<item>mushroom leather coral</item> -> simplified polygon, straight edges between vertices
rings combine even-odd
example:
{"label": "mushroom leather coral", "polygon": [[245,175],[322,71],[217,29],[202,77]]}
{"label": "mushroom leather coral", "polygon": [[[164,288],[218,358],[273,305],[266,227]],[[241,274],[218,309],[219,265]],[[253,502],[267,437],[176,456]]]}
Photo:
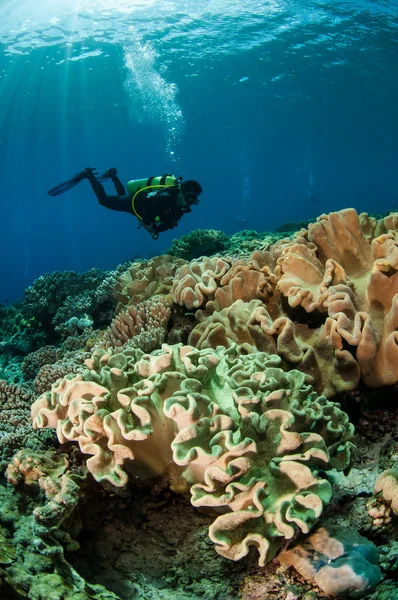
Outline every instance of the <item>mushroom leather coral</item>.
{"label": "mushroom leather coral", "polygon": [[[336,350],[341,351],[349,344],[360,367],[363,381],[370,387],[376,387],[395,384],[398,380],[398,234],[395,228],[397,219],[392,215],[377,223],[358,215],[353,208],[320,217],[317,223],[309,225],[307,235],[300,243],[293,242],[286,245],[277,261],[281,274],[277,287],[282,294],[286,296],[291,307],[302,306],[308,314],[316,310],[325,314],[326,334]],[[375,231],[385,231],[377,237],[372,237]]]}
{"label": "mushroom leather coral", "polygon": [[221,258],[215,257],[203,257],[188,264],[182,265],[177,271],[172,290],[173,301],[177,304],[184,305],[190,310],[194,308],[198,308],[204,304],[209,300],[213,300],[222,278],[230,269],[231,263]]}
{"label": "mushroom leather coral", "polygon": [[153,258],[148,261],[138,261],[131,264],[118,278],[114,289],[117,302],[117,314],[127,306],[146,300],[157,294],[168,294],[173,284],[174,275],[177,269],[187,261],[167,255],[162,255]]}
{"label": "mushroom leather coral", "polygon": [[32,405],[33,427],[56,427],[60,442],[77,441],[82,452],[89,455],[87,467],[99,482],[106,480],[117,486],[124,486],[128,479],[127,470],[140,477],[162,476],[169,479],[174,491],[191,494],[192,505],[219,514],[210,529],[210,536],[221,555],[236,560],[246,555],[251,545],[257,547],[262,565],[273,556],[285,539],[290,539],[299,531],[308,532],[331,497],[331,485],[319,472],[334,467],[340,470],[349,468],[354,450],[352,442],[353,428],[339,406],[316,394],[308,384],[306,375],[296,370],[285,372],[281,369],[279,356],[259,352],[242,356],[236,347],[198,350],[191,346],[163,345],[162,349],[146,354],[137,349],[118,351],[98,349],[86,363],[88,368],[84,373],[62,379]]}
{"label": "mushroom leather coral", "polygon": [[360,379],[360,371],[358,363],[347,349],[335,349],[324,324],[316,328],[311,328],[304,324],[293,322],[280,308],[278,317],[276,307],[273,307],[274,319],[260,300],[252,300],[248,303],[238,299],[231,306],[211,313],[207,310],[197,310],[196,317],[199,323],[190,333],[188,343],[198,348],[216,348],[220,345],[226,347],[237,343],[243,353],[262,351],[278,354],[288,367],[295,367],[312,377],[312,384],[318,393],[331,397],[339,393],[350,391],[356,388]]}

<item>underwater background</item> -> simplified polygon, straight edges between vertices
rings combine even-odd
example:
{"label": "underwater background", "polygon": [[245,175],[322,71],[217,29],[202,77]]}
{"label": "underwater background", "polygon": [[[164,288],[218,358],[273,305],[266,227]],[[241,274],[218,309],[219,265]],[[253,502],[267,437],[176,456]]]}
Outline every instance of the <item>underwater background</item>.
{"label": "underwater background", "polygon": [[[371,1],[327,2],[115,0],[0,0],[0,600],[350,600],[398,600],[398,2]],[[200,182],[204,193],[173,230],[160,233],[156,242],[132,215],[100,207],[88,181],[82,181],[64,194],[51,198],[47,192],[88,166],[101,173],[114,166],[123,182],[170,173]]]}
{"label": "underwater background", "polygon": [[[268,232],[288,221],[313,218],[322,213],[347,207],[369,212],[392,211],[397,204],[398,176],[398,58],[397,3],[390,1],[313,2],[283,1],[129,1],[117,0],[0,1],[0,95],[1,303],[22,299],[24,289],[43,273],[68,269],[80,272],[94,267],[110,269],[133,256],[148,257],[164,253],[173,239],[198,228],[216,228],[230,234],[245,228]],[[177,229],[162,234],[156,243],[128,214],[111,212],[98,204],[87,181],[63,196],[51,199],[46,191],[88,165],[101,171],[116,166],[122,181],[170,172],[200,181],[204,191],[197,207],[182,219]]]}

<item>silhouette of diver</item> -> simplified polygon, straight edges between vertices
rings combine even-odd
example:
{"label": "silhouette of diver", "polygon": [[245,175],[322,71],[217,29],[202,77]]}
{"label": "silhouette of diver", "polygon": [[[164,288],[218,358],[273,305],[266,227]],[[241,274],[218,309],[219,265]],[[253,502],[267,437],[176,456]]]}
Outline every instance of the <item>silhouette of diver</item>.
{"label": "silhouette of diver", "polygon": [[[181,176],[178,180],[171,173],[146,179],[132,180],[127,183],[127,194],[124,186],[117,175],[117,170],[113,167],[98,176],[94,169],[88,167],[66,182],[62,183],[48,191],[49,196],[55,196],[65,193],[85,179],[89,181],[98,200],[101,205],[112,210],[127,212],[137,217],[140,223],[151,235],[154,240],[158,239],[159,233],[176,227],[183,214],[191,212],[191,206],[199,203],[198,196],[202,193],[202,188],[198,182],[194,180],[183,181]],[[117,195],[107,195],[102,183],[109,179],[113,182]]]}

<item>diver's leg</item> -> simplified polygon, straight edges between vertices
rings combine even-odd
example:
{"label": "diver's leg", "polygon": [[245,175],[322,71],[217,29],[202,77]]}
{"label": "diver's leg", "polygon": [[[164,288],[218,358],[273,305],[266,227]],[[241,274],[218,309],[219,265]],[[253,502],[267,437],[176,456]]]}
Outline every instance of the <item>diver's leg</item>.
{"label": "diver's leg", "polygon": [[116,191],[118,195],[123,196],[127,193],[122,183],[118,177],[117,176],[117,172],[116,168],[110,168],[97,178],[101,182],[107,181],[105,180],[111,179],[115,187]]}
{"label": "diver's leg", "polygon": [[107,195],[103,186],[98,180],[96,176],[94,174],[90,174],[87,178],[90,183],[95,194],[98,200],[101,205],[106,205]]}
{"label": "diver's leg", "polygon": [[118,177],[116,173],[110,177],[115,187],[116,191],[118,195],[122,196],[126,195],[126,191],[124,186],[123,184]]}
{"label": "diver's leg", "polygon": [[107,195],[103,186],[98,180],[95,175],[91,175],[87,177],[98,200],[101,205],[107,208],[118,211],[133,213],[131,203],[131,195],[121,195],[113,196]]}

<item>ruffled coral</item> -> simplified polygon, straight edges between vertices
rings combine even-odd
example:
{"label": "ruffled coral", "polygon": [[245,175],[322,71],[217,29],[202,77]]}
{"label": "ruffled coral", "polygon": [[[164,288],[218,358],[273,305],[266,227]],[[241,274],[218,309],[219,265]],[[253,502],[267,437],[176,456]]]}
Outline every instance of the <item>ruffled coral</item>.
{"label": "ruffled coral", "polygon": [[[268,250],[237,260],[228,259],[219,265],[215,257],[209,266],[196,260],[177,272],[173,292],[174,301],[191,309],[199,308],[195,316],[199,322],[190,335],[189,342],[200,347],[229,346],[231,342],[241,344],[244,351],[267,350],[276,351],[287,363],[312,376],[315,389],[329,397],[355,389],[361,379],[372,388],[398,382],[398,231],[394,229],[398,222],[398,215],[390,215],[379,221],[364,214],[358,215],[354,209],[346,210],[321,216],[317,222],[298,232],[293,239],[282,238]],[[261,302],[254,307],[253,299]]]}
{"label": "ruffled coral", "polygon": [[189,310],[200,307],[208,301],[213,299],[223,277],[229,271],[231,264],[229,261],[216,257],[211,258],[203,257],[201,259],[193,261],[191,263],[184,265],[178,269],[172,289],[172,293],[173,301],[177,304],[185,306]]}
{"label": "ruffled coral", "polygon": [[188,339],[189,344],[199,349],[206,348],[211,348],[215,349],[219,346],[228,347],[238,344],[244,352],[248,353],[257,351],[264,351],[270,353],[276,353],[276,344],[272,336],[265,333],[260,324],[253,316],[257,309],[264,306],[260,300],[252,300],[248,302],[237,300],[229,306],[220,310],[214,310],[214,312],[198,310],[195,318],[200,322],[191,332]]}
{"label": "ruffled coral", "polygon": [[318,475],[318,471],[333,467],[344,470],[349,467],[352,457],[352,427],[338,405],[316,395],[306,381],[306,376],[297,371],[282,372],[279,357],[261,353],[241,357],[235,348],[200,351],[189,346],[165,346],[147,356],[137,349],[118,353],[98,349],[87,363],[89,370],[75,377],[66,377],[35,402],[32,409],[34,427],[56,427],[59,441],[77,441],[82,452],[91,455],[86,465],[98,481],[106,480],[120,487],[127,483],[127,468],[143,478],[159,475],[170,478],[173,490],[185,492],[191,488],[192,504],[222,513],[210,528],[210,534],[220,554],[236,560],[247,554],[250,545],[258,547],[262,564],[273,555],[283,539],[291,539],[297,531],[307,532],[320,515],[331,494],[330,484]]}
{"label": "ruffled coral", "polygon": [[271,252],[267,251],[262,252],[256,251],[247,259],[242,259],[234,261],[231,267],[223,277],[220,282],[220,286],[215,293],[215,300],[219,309],[229,306],[237,300],[243,300],[249,302],[254,299],[260,299],[264,302],[268,302],[276,291],[275,287],[277,281],[277,277],[275,273],[275,262]]}
{"label": "ruffled coral", "polygon": [[141,302],[150,298],[155,295],[161,294],[165,295],[169,293],[173,284],[174,276],[177,269],[187,261],[167,255],[163,255],[152,258],[148,261],[141,261],[132,263],[129,268],[118,277],[114,290],[117,303],[117,313],[127,306]]}
{"label": "ruffled coral", "polygon": [[374,486],[374,494],[379,495],[386,506],[391,508],[394,515],[398,516],[398,469],[388,469],[380,474],[377,479]]}
{"label": "ruffled coral", "polygon": [[[364,382],[371,387],[395,384],[398,380],[398,276],[398,231],[391,230],[372,239],[372,232],[377,231],[377,225],[364,218],[360,219],[354,209],[348,209],[320,217],[317,223],[308,226],[307,239],[300,243],[293,242],[285,247],[277,262],[282,272],[277,287],[288,299],[290,306],[295,307],[300,306],[309,313],[316,311],[325,314],[325,333],[337,352],[341,352],[347,344],[351,346],[359,365]],[[391,216],[382,222],[383,228],[396,225],[396,220]]]}
{"label": "ruffled coral", "polygon": [[214,312],[198,310],[196,316],[199,323],[189,335],[188,342],[198,348],[216,348],[220,345],[228,347],[236,343],[246,353],[261,351],[277,353],[288,367],[295,367],[312,377],[312,383],[317,391],[331,397],[339,393],[350,391],[359,385],[360,371],[358,363],[347,349],[337,350],[327,335],[325,324],[317,328],[311,328],[303,324],[295,322],[274,306],[273,319],[265,306],[259,299],[248,302],[238,300],[229,307]]}

